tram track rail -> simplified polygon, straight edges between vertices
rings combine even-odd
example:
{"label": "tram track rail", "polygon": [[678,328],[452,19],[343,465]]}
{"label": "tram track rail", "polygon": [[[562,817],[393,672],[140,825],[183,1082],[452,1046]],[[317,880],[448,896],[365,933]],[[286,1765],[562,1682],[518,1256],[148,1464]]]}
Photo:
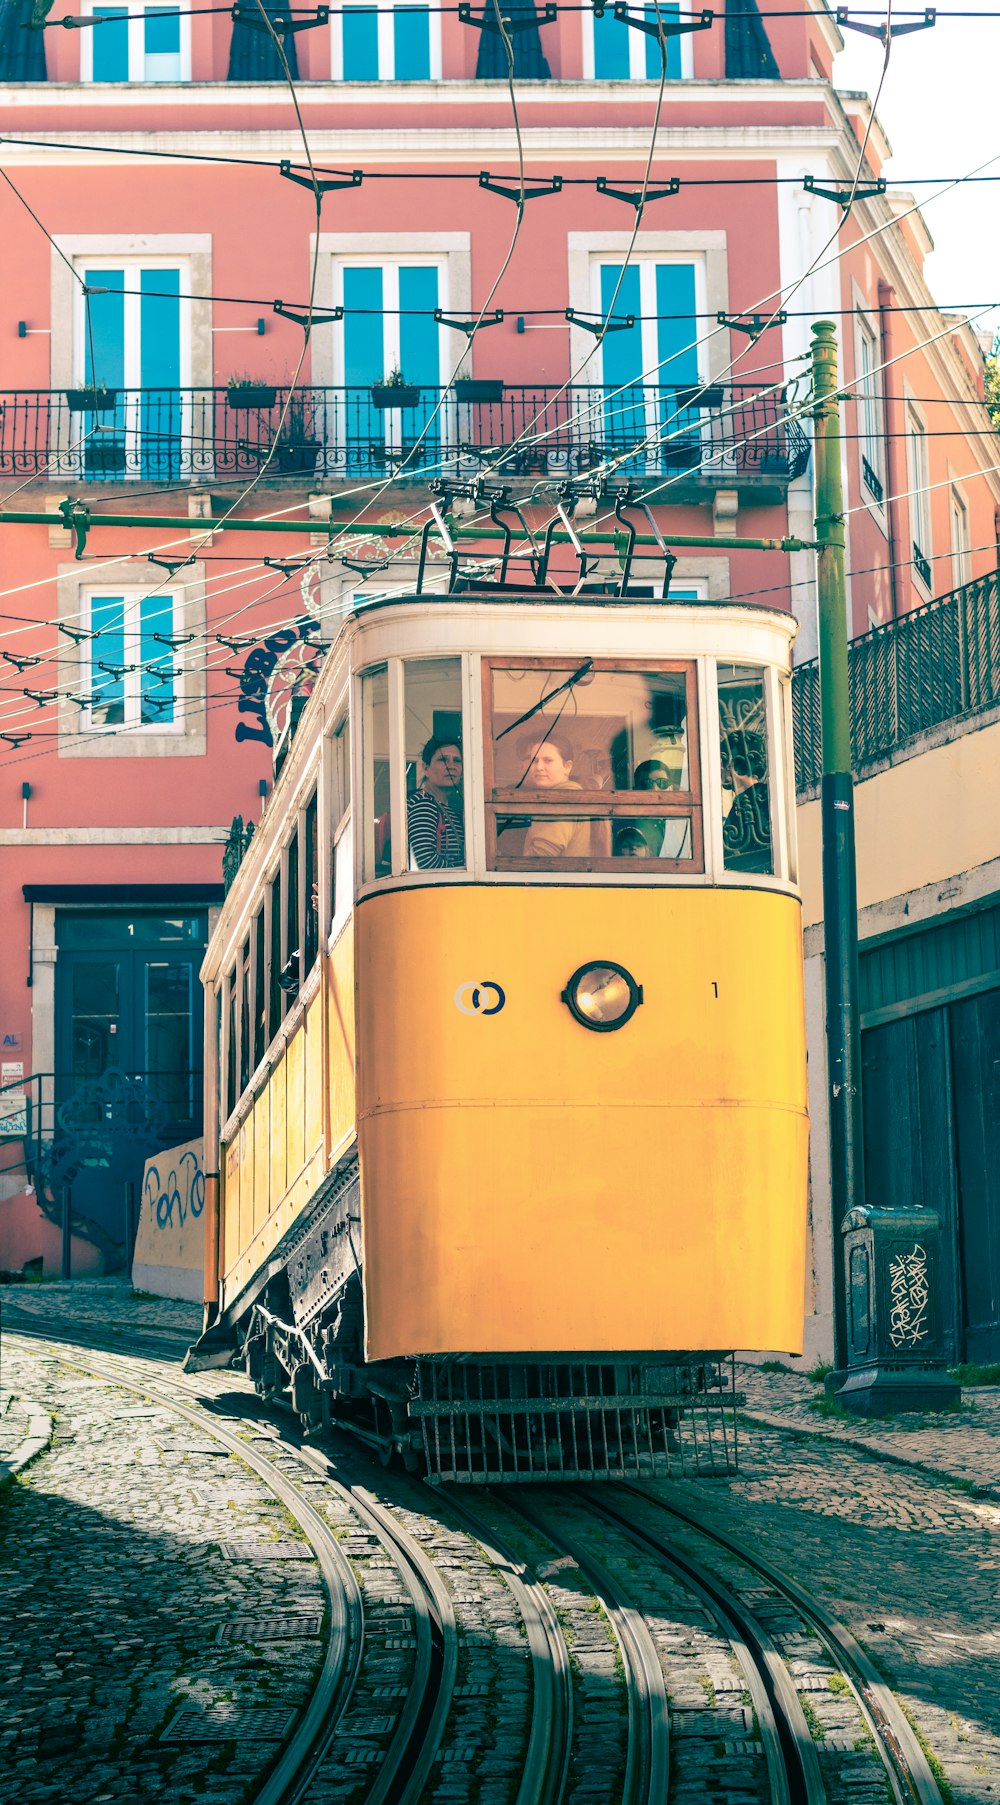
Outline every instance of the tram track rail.
{"label": "tram track rail", "polygon": [[[832,1616],[805,1587],[728,1533],[707,1524],[650,1488],[624,1484],[620,1493],[654,1506],[658,1512],[693,1532],[711,1547],[735,1558],[792,1605],[820,1642],[849,1689],[866,1724],[897,1805],[944,1805],[943,1796],[916,1734],[888,1684],[847,1627]],[[600,1508],[631,1531],[635,1526],[601,1501]],[[667,1551],[675,1560],[679,1553],[672,1544]]]}
{"label": "tram track rail", "polygon": [[[330,1526],[283,1470],[223,1423],[210,1398],[188,1386],[182,1393],[159,1374],[150,1378],[90,1359],[77,1338],[32,1315],[30,1326],[39,1339],[66,1347],[77,1369],[165,1407],[217,1441],[258,1476],[298,1524],[319,1565],[328,1613],[327,1645],[311,1697],[299,1714],[274,1764],[252,1798],[252,1805],[297,1805],[308,1800],[310,1784],[321,1771],[351,1705],[358,1683],[365,1638],[359,1583]],[[432,1562],[391,1513],[361,1487],[337,1479],[328,1458],[279,1433],[274,1444],[284,1457],[319,1472],[331,1491],[348,1503],[358,1522],[371,1531],[396,1568],[414,1607],[416,1655],[405,1704],[363,1805],[416,1805],[427,1783],[450,1709],[456,1666],[457,1632],[448,1590]],[[106,1362],[149,1357],[145,1342],[118,1336],[113,1341],[94,1335],[90,1340],[91,1357],[96,1349]],[[237,1419],[251,1428],[260,1426],[250,1414]]]}
{"label": "tram track rail", "polygon": [[[545,1585],[503,1526],[518,1519],[574,1563],[607,1618],[621,1661],[627,1696],[627,1749],[620,1805],[664,1805],[671,1791],[671,1727],[664,1673],[645,1610],[628,1581],[558,1516],[560,1499],[650,1557],[710,1615],[743,1677],[766,1765],[768,1805],[825,1805],[831,1796],[792,1670],[745,1591],[762,1582],[808,1628],[850,1693],[897,1805],[943,1805],[942,1795],[917,1735],[890,1688],[855,1637],[800,1584],[755,1551],[651,1486],[625,1482],[614,1487],[484,1491],[471,1503],[455,1490],[419,1486],[429,1518],[445,1509],[480,1551],[512,1596],[522,1623],[532,1668],[531,1722],[514,1805],[559,1805],[572,1798],[569,1773],[574,1725],[573,1685],[566,1639]],[[331,1527],[290,1476],[293,1466],[327,1486],[386,1553],[412,1606],[416,1647],[405,1699],[364,1798],[364,1805],[417,1805],[426,1798],[448,1726],[457,1671],[459,1635],[449,1587],[429,1555],[382,1496],[386,1477],[357,1445],[343,1462],[257,1408],[256,1398],[234,1399],[225,1411],[215,1390],[124,1366],[130,1358],[159,1365],[164,1351],[144,1337],[57,1325],[34,1314],[7,1309],[6,1330],[63,1346],[77,1368],[172,1410],[244,1462],[286,1508],[316,1556],[327,1604],[327,1640],[316,1681],[274,1763],[253,1795],[253,1805],[308,1805],[310,1782],[322,1773],[359,1686],[366,1634],[359,1582]],[[280,1465],[222,1420],[225,1415],[273,1444]],[[750,1577],[746,1584],[731,1582],[734,1560]]]}

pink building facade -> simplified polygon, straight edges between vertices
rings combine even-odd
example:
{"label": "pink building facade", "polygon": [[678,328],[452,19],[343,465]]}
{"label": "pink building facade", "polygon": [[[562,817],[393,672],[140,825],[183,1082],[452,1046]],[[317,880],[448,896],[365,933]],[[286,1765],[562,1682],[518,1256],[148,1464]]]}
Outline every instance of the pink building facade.
{"label": "pink building facade", "polygon": [[[257,817],[273,768],[253,681],[304,615],[328,628],[345,594],[414,581],[416,539],[364,537],[364,524],[422,525],[435,480],[464,491],[451,506],[476,522],[500,490],[536,528],[571,494],[582,525],[614,525],[615,484],[644,495],[661,531],[713,540],[677,555],[672,592],[716,599],[766,594],[800,618],[799,658],[816,653],[813,554],[739,550],[733,537],[812,537],[809,323],[832,316],[840,333],[851,628],[861,634],[997,567],[998,483],[978,343],[968,322],[938,313],[921,270],[931,240],[910,196],[886,191],[878,170],[889,149],[865,99],[832,86],[839,32],[822,6],[771,19],[744,2],[727,17],[660,10],[665,22],[700,26],[668,37],[662,106],[655,10],[514,12],[514,81],[493,15],[401,1],[299,13],[280,59],[260,13],[241,3],[242,16],[73,1],[33,31],[28,0],[0,8],[0,114],[6,183],[0,205],[8,281],[0,346],[0,663],[0,899],[4,929],[0,1033],[8,1090],[21,1084],[44,1140],[73,1132],[109,1069],[142,1074],[177,1142],[197,1133],[201,1033],[197,964],[221,889],[221,851],[233,816]],[[17,1132],[0,1142],[0,1268],[60,1259],[60,1230]],[[114,1261],[121,1216],[88,1173],[74,1177],[74,1271]],[[520,139],[528,197],[517,232]],[[662,563],[639,559],[636,577],[662,581]],[[273,519],[273,531],[239,530],[248,517]],[[844,212],[867,134],[857,200]],[[596,574],[620,568],[610,541]],[[646,205],[637,208],[653,140]],[[309,160],[325,189],[318,211]]]}

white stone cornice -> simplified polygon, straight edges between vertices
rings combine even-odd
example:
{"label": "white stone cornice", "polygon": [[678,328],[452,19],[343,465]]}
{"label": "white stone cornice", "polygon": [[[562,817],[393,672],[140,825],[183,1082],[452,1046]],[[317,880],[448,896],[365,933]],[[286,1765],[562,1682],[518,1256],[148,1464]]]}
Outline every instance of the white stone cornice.
{"label": "white stone cornice", "polygon": [[[129,154],[154,149],[167,155],[155,158],[160,164],[192,154],[251,160],[301,159],[302,139],[293,125],[281,130],[211,132],[208,146],[204,132],[100,132],[102,149],[78,150],[72,146],[87,134],[77,128],[66,144],[61,133],[31,134],[32,143],[20,143],[16,134],[3,135],[4,163],[102,167],[133,160]],[[351,167],[379,162],[414,162],[429,167],[466,163],[486,168],[485,159],[516,161],[519,142],[507,119],[502,125],[461,128],[347,129],[309,128],[310,149],[317,162]],[[676,126],[660,123],[655,163],[698,163],[714,156],[771,162],[780,157],[819,158],[829,156],[839,140],[836,126]],[[594,165],[613,160],[644,161],[649,152],[649,125],[617,125],[606,119],[582,132],[578,126],[523,126],[521,136],[526,156]]]}
{"label": "white stone cornice", "polygon": [[148,847],[189,845],[224,846],[228,831],[217,826],[104,826],[66,827],[12,828],[0,829],[0,847],[93,846],[137,846]]}

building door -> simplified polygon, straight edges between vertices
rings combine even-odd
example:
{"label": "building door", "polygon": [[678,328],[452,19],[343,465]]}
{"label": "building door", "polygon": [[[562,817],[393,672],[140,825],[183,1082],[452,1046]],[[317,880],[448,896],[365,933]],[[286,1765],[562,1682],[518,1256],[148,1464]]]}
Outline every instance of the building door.
{"label": "building door", "polygon": [[95,477],[177,477],[191,470],[190,423],[185,427],[182,387],[183,339],[186,330],[182,294],[183,271],[178,267],[132,263],[115,267],[87,265],[80,273],[90,293],[78,301],[77,366],[85,389],[93,389],[102,406],[73,416],[83,474]]}
{"label": "building door", "polygon": [[701,461],[702,408],[686,404],[687,394],[696,403],[699,384],[697,337],[699,266],[638,259],[627,266],[603,261],[595,266],[597,293],[595,300],[600,317],[623,322],[631,315],[634,324],[615,324],[601,343],[601,367],[604,389],[605,454],[616,457],[635,446],[636,461],[623,467],[636,473],[694,469]]}
{"label": "building door", "polygon": [[931,1208],[942,1218],[942,1312],[949,1361],[1000,1362],[1000,907],[960,913],[937,926],[890,938],[861,953],[863,1099],[866,1197],[872,1207]]}
{"label": "building door", "polygon": [[125,1185],[141,1183],[143,1162],[153,1146],[178,1145],[200,1133],[202,1116],[202,994],[198,974],[208,932],[205,914],[167,916],[109,909],[98,912],[59,910],[56,919],[56,1076],[57,1129],[72,1137],[75,1123],[86,1124],[86,1136],[100,1141],[98,1117],[112,1115],[105,1103],[107,1073],[121,1073],[128,1082],[132,1138],[109,1126],[109,1146],[97,1155],[112,1164],[90,1162],[73,1181],[73,1208],[96,1226],[103,1237],[123,1246],[126,1237]]}
{"label": "building door", "polygon": [[[444,270],[437,261],[424,261],[338,266],[336,274],[345,310],[340,342],[342,393],[338,444],[346,449],[350,468],[378,467],[407,455],[428,426],[438,404],[445,361],[441,327],[433,316],[436,308],[446,304]],[[437,463],[445,424],[438,415],[421,444],[416,463]],[[388,381],[399,387],[403,405],[395,405],[391,389],[380,397],[391,405],[377,405],[372,390]]]}

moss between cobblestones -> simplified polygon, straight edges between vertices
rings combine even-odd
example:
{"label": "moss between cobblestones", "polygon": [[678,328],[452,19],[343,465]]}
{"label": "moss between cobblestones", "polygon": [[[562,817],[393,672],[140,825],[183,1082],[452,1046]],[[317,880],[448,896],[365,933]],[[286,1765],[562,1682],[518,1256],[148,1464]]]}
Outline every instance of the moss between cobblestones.
{"label": "moss between cobblestones", "polygon": [[955,1805],[954,1794],[948,1781],[943,1767],[909,1709],[897,1692],[896,1701],[907,1720],[926,1759],[941,1794],[943,1805]]}
{"label": "moss between cobblestones", "polygon": [[818,1742],[825,1739],[825,1729],[808,1695],[800,1695],[800,1702],[803,1714],[813,1740]]}

